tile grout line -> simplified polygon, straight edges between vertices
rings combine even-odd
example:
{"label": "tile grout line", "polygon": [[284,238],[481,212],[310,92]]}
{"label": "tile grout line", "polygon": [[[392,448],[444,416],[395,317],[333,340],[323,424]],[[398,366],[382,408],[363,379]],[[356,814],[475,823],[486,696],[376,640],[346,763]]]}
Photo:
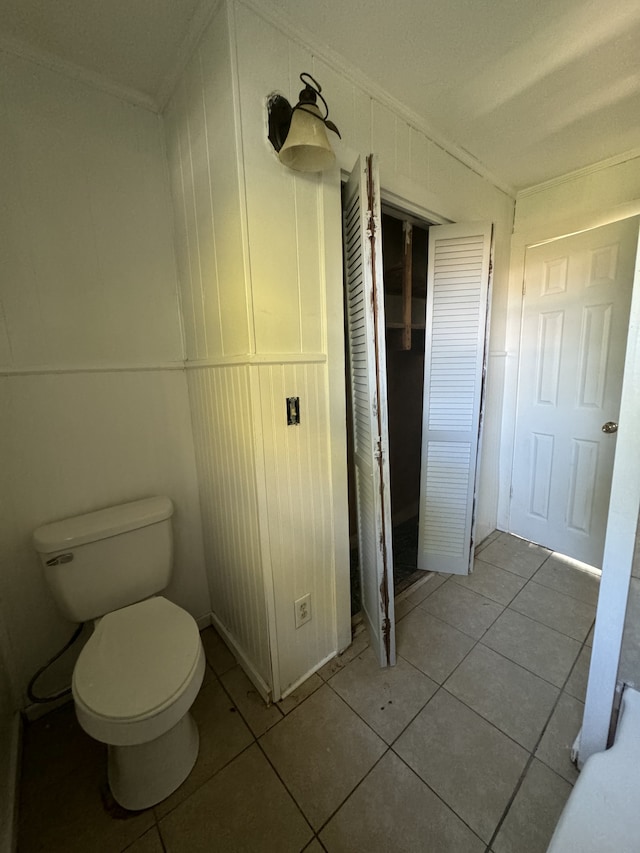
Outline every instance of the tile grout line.
{"label": "tile grout line", "polygon": [[[533,762],[536,758],[536,753],[546,732],[552,717],[556,710],[561,698],[565,691],[566,686],[577,664],[579,658],[586,643],[587,632],[585,639],[581,645],[580,649],[561,687],[551,710],[536,742],[532,750],[520,777],[496,827],[487,847],[486,853],[490,853],[491,845],[494,843],[514,801],[521,788],[525,778]],[[573,789],[573,784],[569,782],[541,759],[537,759],[548,769],[561,779],[564,779]]]}
{"label": "tile grout line", "polygon": [[[258,737],[255,734],[241,710],[231,696],[231,695],[222,682],[220,681],[221,686],[224,691],[240,715],[243,721],[247,727],[253,738],[254,742],[247,747],[243,752],[250,748],[255,744],[277,777],[287,793],[291,798],[296,807],[311,830],[314,838],[316,834],[314,828],[305,814],[297,800],[287,786],[277,769],[273,764],[260,742],[260,738],[276,727],[290,715],[284,714],[279,710],[282,716],[274,725],[270,727]],[[292,709],[291,713],[303,704],[313,693],[311,693],[296,708]],[[305,844],[305,848],[311,842],[312,838]]]}
{"label": "tile grout line", "polygon": [[385,750],[363,777],[331,814],[317,832],[324,829],[328,824],[369,776],[386,755],[390,752],[401,761],[406,768],[442,802],[444,806],[474,834],[480,841],[484,841],[455,810],[395,751],[394,745],[411,724],[427,706],[443,686],[428,676],[417,667],[407,661],[417,672],[433,681],[437,686],[436,690],[396,736],[390,744],[357,712],[333,687],[329,681],[325,682],[332,690],[335,695],[385,744]]}
{"label": "tile grout line", "polygon": [[[551,551],[529,578],[524,578],[524,584],[512,598],[507,605],[503,605],[503,610],[490,625],[486,628],[481,637],[477,638],[470,637],[475,640],[474,645],[464,657],[460,661],[447,677],[443,683],[417,714],[412,719],[408,725],[403,730],[393,742],[394,745],[401,735],[423,710],[440,690],[444,690],[455,699],[463,704],[466,708],[479,717],[526,752],[529,756],[526,762],[521,775],[515,786],[514,790],[492,835],[484,853],[491,853],[491,846],[494,842],[497,835],[502,825],[530,767],[535,757],[535,754],[546,731],[550,721],[565,690],[567,684],[577,664],[579,658],[586,644],[587,639],[593,623],[587,631],[574,660],[565,678],[561,687],[550,682],[518,663],[509,659],[503,655],[499,655],[504,659],[546,682],[556,689],[558,693],[545,723],[533,747],[533,750],[529,750],[497,726],[477,712],[478,711],[471,707],[465,702],[449,692],[445,686],[446,682],[452,677],[455,672],[463,663],[467,658],[480,643],[482,639],[492,626],[508,608],[509,610],[515,599],[520,593],[533,579],[542,566],[549,560],[553,553]],[[502,604],[502,602],[495,602],[495,600],[473,590],[469,590],[481,597],[486,598],[495,603]],[[524,614],[520,614],[545,627],[551,630],[556,630]],[[462,820],[461,816],[448,804],[443,800],[442,801],[458,818]],[[557,773],[553,768],[549,768],[547,764],[540,759],[538,759],[556,775],[560,778],[564,778]],[[446,583],[449,581],[455,583],[456,576],[452,575],[444,582]],[[444,622],[457,630],[461,630],[456,626],[452,625],[445,620],[439,619]],[[424,612],[428,614],[431,618],[438,618],[425,609],[423,608]],[[508,570],[494,564],[488,563],[496,568],[508,571]],[[488,646],[484,646],[497,654],[501,654]],[[568,636],[559,631],[556,632],[562,636]],[[397,754],[392,744],[393,753]],[[578,600],[571,596],[567,596],[574,600]],[[519,613],[519,611],[513,609],[513,612]],[[420,607],[421,601],[416,607]],[[441,584],[438,589],[445,585]],[[570,636],[570,639],[576,639]],[[403,759],[398,755],[401,761]],[[463,589],[464,585],[460,584]],[[420,780],[425,784],[424,780]],[[510,574],[516,574],[512,572]],[[414,772],[412,768],[409,768]]]}
{"label": "tile grout line", "polygon": [[[531,581],[532,581],[558,594],[562,595],[590,606],[594,606],[591,602],[572,594],[548,585],[539,580],[535,581],[535,577],[543,567],[554,555],[560,553],[555,551],[551,551],[535,570],[532,575],[527,578],[524,576],[513,571],[507,567],[501,566],[488,560],[482,560],[494,567],[507,572],[510,574],[525,580],[523,588]],[[600,578],[598,576],[598,583]]]}
{"label": "tile grout line", "polygon": [[[336,696],[342,700],[352,712],[384,742],[387,748],[381,757],[375,763],[355,787],[340,804],[320,829],[324,829],[327,824],[344,805],[352,795],[356,791],[386,754],[391,751],[416,777],[424,785],[440,800],[449,812],[468,828],[470,832],[484,844],[484,840],[478,834],[456,810],[416,772],[394,748],[396,743],[409,727],[424,710],[438,693],[443,690],[470,710],[502,735],[510,740],[520,748],[527,752],[526,748],[521,745],[491,722],[483,717],[475,710],[446,690],[444,684],[476,647],[481,639],[468,637],[475,640],[474,644],[442,683],[437,682],[418,667],[413,665],[410,661],[405,661],[419,673],[437,684],[436,690],[396,736],[391,743],[387,743],[373,728],[333,687],[330,683],[331,679],[325,683],[330,686]],[[441,588],[446,583],[453,580],[454,576],[450,576],[437,589]],[[437,619],[445,624],[449,624],[440,619],[425,611],[429,617]],[[404,656],[398,655],[404,660]]]}
{"label": "tile grout line", "polygon": [[[160,823],[184,803],[188,801],[194,794],[202,789],[205,785],[226,768],[241,755],[245,753],[254,744],[250,742],[235,755],[218,768],[191,791],[184,799],[177,803],[164,814],[160,816],[156,815],[156,806],[151,807],[159,832],[160,830]],[[247,728],[255,743],[257,739],[249,725],[242,714],[236,703],[230,695],[222,683],[219,676],[211,666],[212,673],[215,680],[233,706]]]}
{"label": "tile grout line", "polygon": [[[221,688],[243,721],[253,740],[245,747],[198,786],[183,800],[160,818],[156,818],[156,823],[164,848],[164,840],[161,833],[160,822],[193,796],[198,791],[254,745],[258,748],[309,827],[312,833],[312,838],[307,841],[303,850],[316,838],[317,834],[303,810],[265,751],[259,739],[273,729],[290,715],[284,713],[278,708],[281,715],[280,719],[259,736],[255,734],[248,721],[222,681],[221,676],[212,669],[213,674]],[[305,697],[296,708],[292,709],[291,714],[309,698],[314,692]]]}
{"label": "tile grout line", "polygon": [[266,752],[259,739],[256,739],[256,744],[267,762],[291,799],[307,824],[311,830],[312,834],[312,838],[307,841],[302,849],[303,851],[310,844],[313,838],[317,837],[317,833],[315,829],[296,798],[290,790],[286,783]]}
{"label": "tile grout line", "polygon": [[395,755],[422,784],[426,786],[431,793],[440,801],[453,816],[469,829],[470,832],[483,843],[485,842],[463,817],[435,790],[425,781],[415,769],[408,764],[402,756],[397,753],[392,745],[389,750]]}

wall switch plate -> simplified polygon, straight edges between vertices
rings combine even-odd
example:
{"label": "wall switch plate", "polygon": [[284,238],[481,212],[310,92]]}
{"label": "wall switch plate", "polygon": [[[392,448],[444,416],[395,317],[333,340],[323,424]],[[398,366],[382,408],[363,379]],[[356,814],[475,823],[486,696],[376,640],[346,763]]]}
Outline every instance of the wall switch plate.
{"label": "wall switch plate", "polygon": [[300,401],[299,397],[287,397],[286,400],[287,422],[288,425],[300,425]]}
{"label": "wall switch plate", "polygon": [[298,628],[307,622],[311,620],[311,610],[310,593],[309,593],[294,602],[295,616],[295,627]]}

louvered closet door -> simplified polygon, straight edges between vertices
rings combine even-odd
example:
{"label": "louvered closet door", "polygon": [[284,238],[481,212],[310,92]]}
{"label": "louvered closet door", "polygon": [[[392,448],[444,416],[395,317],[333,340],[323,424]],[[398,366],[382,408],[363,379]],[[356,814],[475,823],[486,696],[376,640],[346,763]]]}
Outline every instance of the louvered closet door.
{"label": "louvered closet door", "polygon": [[418,562],[419,569],[467,574],[471,569],[474,502],[482,395],[490,265],[491,225],[475,223],[437,226],[429,228],[423,417]]}
{"label": "louvered closet door", "polygon": [[346,187],[344,211],[344,231],[350,378],[353,416],[354,452],[362,606],[373,646],[381,666],[393,665],[395,661],[392,537],[389,478],[384,307],[380,199],[376,160],[371,154],[365,162],[358,160]]}

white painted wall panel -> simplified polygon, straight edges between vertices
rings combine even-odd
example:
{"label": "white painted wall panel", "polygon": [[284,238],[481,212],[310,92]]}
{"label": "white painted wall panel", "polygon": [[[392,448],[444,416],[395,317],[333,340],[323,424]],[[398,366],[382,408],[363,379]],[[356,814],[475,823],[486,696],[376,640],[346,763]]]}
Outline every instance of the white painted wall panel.
{"label": "white painted wall panel", "polygon": [[[265,365],[258,368],[262,413],[265,486],[268,503],[268,524],[279,655],[281,692],[284,693],[302,677],[335,650],[335,601],[333,528],[332,517],[326,377],[325,364]],[[311,597],[311,620],[296,630],[294,619],[294,601],[309,593]],[[292,395],[300,398],[300,425],[287,426],[285,400]]]}
{"label": "white painted wall panel", "polygon": [[3,150],[0,166],[0,230],[3,235],[0,290],[11,357],[5,366],[62,365],[173,361],[182,358],[180,332],[176,312],[176,294],[170,213],[159,117],[22,59],[1,52],[2,94],[0,98]]}
{"label": "white painted wall panel", "polygon": [[257,353],[316,353],[322,340],[324,289],[321,266],[318,262],[322,247],[320,203],[323,181],[317,174],[295,173],[282,167],[275,152],[266,138],[266,98],[273,91],[283,92],[294,104],[302,85],[297,75],[312,68],[312,59],[273,27],[266,26],[253,12],[238,4],[236,8],[235,23],[237,36],[239,91],[241,106],[248,232]]}
{"label": "white painted wall panel", "polygon": [[371,100],[372,149],[379,157],[381,171],[391,174],[397,173],[396,146],[396,117],[392,110],[376,100]]}
{"label": "white painted wall panel", "polygon": [[341,140],[333,134],[329,135],[332,146],[338,152],[349,149],[359,152],[372,152],[371,135],[371,99],[357,90],[352,81],[336,70],[334,65],[313,54],[312,61],[313,75],[323,87],[323,93],[329,105],[330,119],[336,123],[341,135]]}
{"label": "white painted wall panel", "polygon": [[186,359],[196,359],[197,355],[194,310],[191,287],[191,258],[187,211],[189,200],[186,194],[183,176],[183,162],[189,155],[185,134],[181,127],[185,128],[184,112],[180,98],[181,90],[180,85],[164,115],[166,147],[169,170],[171,194],[173,201],[174,239],[183,335],[184,354]]}
{"label": "white painted wall panel", "polygon": [[241,204],[239,163],[234,130],[237,119],[233,93],[231,53],[225,8],[223,4],[217,11],[202,40],[186,68],[165,112],[165,125],[172,195],[174,202],[175,237],[187,359],[194,360],[245,354],[253,350],[250,315],[251,297],[246,270],[243,236],[244,220]]}
{"label": "white painted wall panel", "polygon": [[[597,227],[608,222],[637,213],[637,202],[640,197],[640,157],[636,156],[623,161],[591,170],[587,169],[565,178],[535,187],[519,195],[516,209],[515,232],[519,244],[521,235],[531,242],[540,239],[548,239],[583,229]],[[633,210],[625,211],[624,205],[631,205]]]}
{"label": "white painted wall panel", "polygon": [[191,407],[200,487],[203,533],[213,613],[242,651],[254,670],[267,685],[271,685],[271,674],[263,560],[261,549],[254,444],[254,419],[259,415],[254,411],[248,365],[234,367],[200,368],[188,371]]}
{"label": "white painted wall panel", "polygon": [[[234,125],[237,114],[237,100],[232,75],[231,50],[227,28],[215,17],[212,25],[206,32],[200,50],[203,92],[210,171],[209,191],[210,197],[212,229],[215,235],[216,263],[218,275],[218,299],[221,329],[221,354],[234,355],[253,351],[252,304],[247,258],[248,248],[245,244],[246,219],[242,202],[240,188],[243,178],[242,162],[237,153]],[[211,356],[218,354],[213,345],[215,339],[209,343]],[[224,4],[216,15],[226,15]]]}

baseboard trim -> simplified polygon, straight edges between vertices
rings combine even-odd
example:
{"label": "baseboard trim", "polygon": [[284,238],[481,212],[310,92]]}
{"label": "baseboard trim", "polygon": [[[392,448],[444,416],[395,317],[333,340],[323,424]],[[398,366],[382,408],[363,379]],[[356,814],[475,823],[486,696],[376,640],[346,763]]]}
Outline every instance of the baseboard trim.
{"label": "baseboard trim", "polygon": [[204,630],[212,624],[212,615],[210,612],[196,618],[196,622],[198,626],[199,631]]}
{"label": "baseboard trim", "polygon": [[321,669],[324,665],[337,656],[338,652],[333,651],[315,665],[305,674],[298,679],[284,690],[281,697],[281,700],[287,698],[292,693],[313,675]]}
{"label": "baseboard trim", "polygon": [[269,704],[273,701],[272,688],[268,685],[257,671],[242,649],[215,614],[211,612],[210,617],[211,623],[222,637],[238,661],[247,676],[254,685],[266,703]]}

